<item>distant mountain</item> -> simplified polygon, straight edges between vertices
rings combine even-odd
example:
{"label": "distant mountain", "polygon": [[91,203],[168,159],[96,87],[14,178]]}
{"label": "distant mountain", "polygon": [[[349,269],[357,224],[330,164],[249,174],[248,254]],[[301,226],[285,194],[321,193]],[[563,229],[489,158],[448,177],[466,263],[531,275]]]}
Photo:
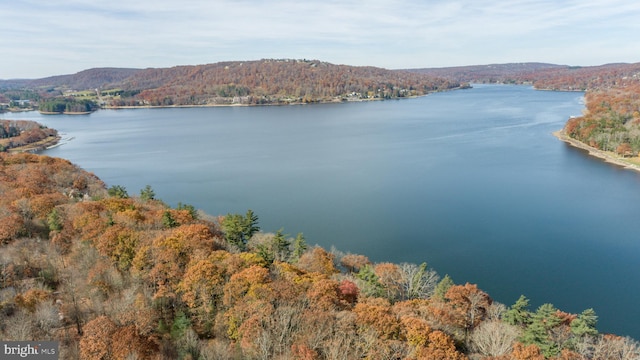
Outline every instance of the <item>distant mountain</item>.
{"label": "distant mountain", "polygon": [[408,71],[440,77],[456,81],[471,82],[481,82],[500,83],[519,82],[535,73],[548,70],[568,69],[569,66],[544,63],[528,62],[526,63],[514,63],[500,64],[478,65],[437,68],[430,68],[408,69]]}
{"label": "distant mountain", "polygon": [[513,63],[511,64],[500,64],[439,68],[410,69],[408,71],[435,76],[459,82],[494,83],[532,83],[537,89],[554,90],[580,90],[608,88],[621,85],[626,82],[640,80],[640,63],[629,64],[625,63],[618,63],[584,67],[548,64],[542,63]]}
{"label": "distant mountain", "polygon": [[62,75],[27,81],[26,86],[32,88],[61,88],[77,90],[84,90],[108,87],[117,84],[141,71],[140,69],[116,68],[94,68],[69,75]]}

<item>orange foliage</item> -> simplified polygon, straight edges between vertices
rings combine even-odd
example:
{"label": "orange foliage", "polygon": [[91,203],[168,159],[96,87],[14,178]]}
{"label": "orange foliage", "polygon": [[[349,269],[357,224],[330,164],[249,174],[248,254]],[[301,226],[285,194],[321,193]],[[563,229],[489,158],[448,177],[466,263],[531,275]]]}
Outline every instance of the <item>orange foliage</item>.
{"label": "orange foliage", "polygon": [[364,326],[372,328],[377,331],[380,338],[387,339],[399,339],[401,334],[401,323],[399,318],[393,313],[392,308],[388,300],[380,298],[366,298],[357,303],[353,310],[357,317],[357,322],[360,326]]}
{"label": "orange foliage", "polygon": [[467,283],[464,285],[454,285],[445,293],[446,304],[445,304],[451,318],[456,325],[466,330],[474,329],[485,317],[489,308],[492,303],[492,299],[484,292],[478,289],[477,285]]}
{"label": "orange foliage", "polygon": [[339,294],[339,283],[335,280],[324,278],[313,282],[307,292],[307,296],[311,306],[326,311],[334,310],[338,308],[342,305]]}
{"label": "orange foliage", "polygon": [[362,255],[352,254],[347,254],[341,258],[340,263],[345,268],[350,272],[358,272],[363,266],[372,264],[366,256]]}
{"label": "orange foliage", "polygon": [[307,252],[302,255],[297,263],[298,267],[309,272],[317,272],[329,276],[339,272],[336,268],[333,262],[334,258],[332,254],[323,249],[319,247],[314,247],[311,251]]}
{"label": "orange foliage", "polygon": [[84,325],[83,330],[83,335],[79,343],[81,359],[97,360],[112,359],[112,335],[117,329],[116,324],[109,318],[103,315],[96,318]]}
{"label": "orange foliage", "polygon": [[254,265],[237,273],[232,276],[224,287],[224,304],[232,307],[235,303],[261,299],[267,299],[271,298],[270,288],[268,284],[270,281],[268,269]]}
{"label": "orange foliage", "polygon": [[513,345],[512,360],[544,360],[544,356],[542,355],[539,347],[533,344],[526,346],[521,343],[517,342]]}
{"label": "orange foliage", "polygon": [[121,327],[114,331],[111,337],[111,357],[114,359],[125,359],[129,358],[142,359],[152,359],[158,350],[156,344],[140,335],[135,325],[128,325],[130,326]]}
{"label": "orange foliage", "polygon": [[426,347],[420,347],[416,353],[418,360],[466,360],[467,357],[456,349],[453,339],[442,331],[436,330],[428,334],[428,343]]}
{"label": "orange foliage", "polygon": [[34,312],[38,304],[45,301],[50,300],[50,292],[44,290],[36,289],[31,289],[22,294],[18,294],[15,298],[16,305],[25,309],[30,312]]}

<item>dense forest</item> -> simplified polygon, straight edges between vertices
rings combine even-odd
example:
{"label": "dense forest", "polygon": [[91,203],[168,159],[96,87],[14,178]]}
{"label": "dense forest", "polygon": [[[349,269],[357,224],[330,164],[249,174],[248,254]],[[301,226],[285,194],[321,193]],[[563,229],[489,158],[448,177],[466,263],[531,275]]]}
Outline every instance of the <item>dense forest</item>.
{"label": "dense forest", "polygon": [[[244,104],[294,103],[357,99],[385,99],[424,95],[430,92],[460,87],[460,83],[403,71],[395,71],[372,67],[356,67],[309,60],[262,60],[245,62],[227,62],[196,66],[184,66],[165,69],[151,69],[139,72],[124,81],[120,86],[126,90],[145,89],[131,99],[145,104],[156,105],[197,105],[238,103]],[[124,98],[113,105],[126,104],[128,99]]]}
{"label": "dense forest", "polygon": [[207,215],[184,203],[172,208],[158,199],[150,185],[133,197],[123,186],[107,186],[93,175],[64,160],[40,155],[0,153],[0,338],[7,340],[60,340],[61,358],[104,359],[457,359],[634,359],[640,356],[640,344],[632,339],[597,332],[597,316],[590,308],[579,314],[566,313],[548,303],[531,310],[524,295],[509,307],[498,303],[472,283],[457,284],[423,264],[372,263],[366,256],[308,245],[302,233],[292,237],[280,230],[275,233],[261,233],[258,215],[249,210],[245,214]]}
{"label": "dense forest", "polygon": [[279,104],[397,98],[424,95],[432,92],[461,87],[460,83],[423,74],[372,67],[359,67],[344,65],[337,65],[315,60],[265,59],[266,60],[225,62],[212,64],[152,69],[122,69],[102,68],[86,70],[73,75],[65,75],[33,80],[20,80],[0,81],[0,92],[13,93],[22,89],[36,90],[43,100],[70,96],[80,90],[105,91],[97,101],[107,107],[136,106],[213,105],[242,104],[246,105]]}
{"label": "dense forest", "polygon": [[640,149],[640,79],[624,84],[624,85],[612,87],[605,90],[595,90],[587,92],[586,97],[587,108],[583,116],[570,119],[565,126],[564,130],[567,135],[597,149],[616,153],[621,156],[628,157],[637,156]]}

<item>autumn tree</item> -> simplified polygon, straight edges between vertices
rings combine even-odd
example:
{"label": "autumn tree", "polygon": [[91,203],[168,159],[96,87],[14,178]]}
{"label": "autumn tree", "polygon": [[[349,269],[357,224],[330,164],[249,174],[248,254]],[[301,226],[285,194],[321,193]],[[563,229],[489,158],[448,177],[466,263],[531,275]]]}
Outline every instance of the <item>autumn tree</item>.
{"label": "autumn tree", "polygon": [[477,352],[485,356],[496,357],[507,355],[512,352],[514,342],[520,335],[521,330],[517,327],[498,320],[491,320],[482,323],[472,331],[471,338],[472,348]]}
{"label": "autumn tree", "polygon": [[478,289],[477,285],[467,283],[464,285],[454,285],[449,288],[444,297],[444,302],[434,302],[431,306],[433,313],[441,324],[451,327],[451,331],[461,330],[465,340],[468,340],[471,331],[481,323],[485,318],[489,308],[493,301],[484,291]]}
{"label": "autumn tree", "polygon": [[194,322],[195,330],[201,334],[205,334],[211,330],[213,321],[215,317],[216,312],[221,304],[226,273],[224,267],[221,266],[224,259],[230,255],[223,251],[216,251],[206,259],[191,262],[187,268],[178,287],[182,299],[191,311]]}
{"label": "autumn tree", "polygon": [[105,316],[100,316],[88,322],[83,328],[83,335],[80,341],[80,354],[83,359],[94,359],[99,360],[110,359],[114,359],[112,349],[112,335],[117,330],[117,326],[112,320]]}
{"label": "autumn tree", "polygon": [[418,349],[417,354],[417,359],[424,360],[467,360],[466,356],[457,350],[453,339],[445,333],[439,330],[436,330],[428,334],[428,340],[427,345]]}
{"label": "autumn tree", "polygon": [[371,261],[367,257],[363,255],[353,254],[347,254],[340,259],[340,263],[343,267],[347,269],[348,272],[357,272],[366,265],[371,265]]}

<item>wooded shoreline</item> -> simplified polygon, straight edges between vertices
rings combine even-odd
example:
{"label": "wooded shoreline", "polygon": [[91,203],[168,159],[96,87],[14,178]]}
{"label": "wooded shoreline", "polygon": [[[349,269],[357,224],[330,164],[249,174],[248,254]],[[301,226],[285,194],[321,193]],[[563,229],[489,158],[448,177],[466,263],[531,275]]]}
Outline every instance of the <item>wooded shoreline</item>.
{"label": "wooded shoreline", "polygon": [[629,160],[616,155],[610,152],[607,152],[597,149],[577,140],[570,137],[563,130],[559,130],[554,132],[553,131],[553,135],[560,140],[572,146],[586,151],[589,155],[600,159],[612,164],[628,169],[634,170],[640,172],[640,165]]}

